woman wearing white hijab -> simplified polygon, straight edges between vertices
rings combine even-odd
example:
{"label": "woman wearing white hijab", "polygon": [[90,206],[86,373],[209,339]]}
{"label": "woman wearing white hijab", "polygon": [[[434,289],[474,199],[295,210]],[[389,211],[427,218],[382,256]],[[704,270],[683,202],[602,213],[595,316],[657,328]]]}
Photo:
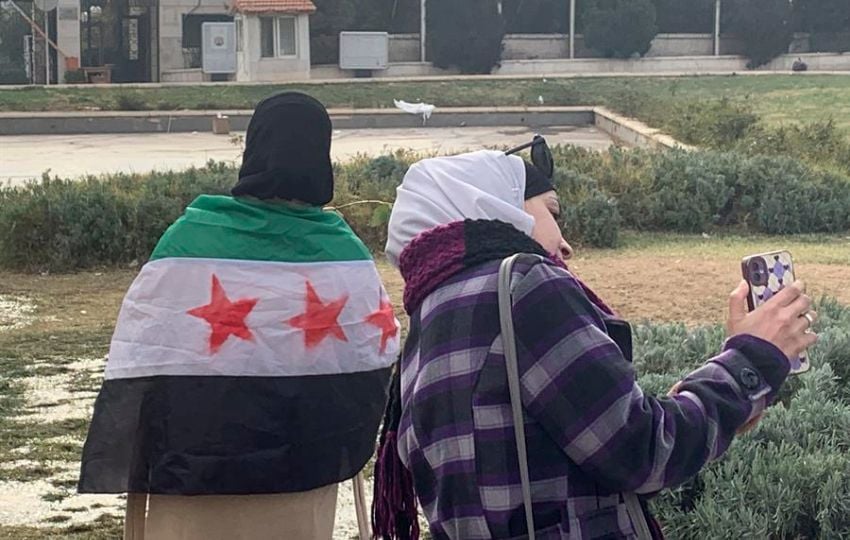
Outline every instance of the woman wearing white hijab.
{"label": "woman wearing white hijab", "polygon": [[671,397],[657,398],[643,394],[631,362],[631,329],[567,269],[563,261],[572,254],[555,221],[560,209],[552,183],[534,167],[497,151],[425,160],[412,166],[399,189],[390,221],[387,255],[405,279],[404,304],[410,318],[410,332],[387,412],[376,471],[374,531],[377,538],[416,538],[419,534],[413,490],[426,514],[434,538],[522,538],[527,532],[497,303],[497,277],[501,260],[519,252],[539,255],[535,262],[518,262],[512,275],[513,310],[532,495],[532,509],[537,538],[662,538],[661,530],[648,513],[642,499],[636,510],[625,502],[682,483],[725,452],[737,432],[754,423],[775,398],[789,371],[789,361],[816,339],[799,320],[811,302],[796,283],[764,308],[747,315],[745,283],[735,289],[730,306],[729,337],[721,353],[682,380]]}

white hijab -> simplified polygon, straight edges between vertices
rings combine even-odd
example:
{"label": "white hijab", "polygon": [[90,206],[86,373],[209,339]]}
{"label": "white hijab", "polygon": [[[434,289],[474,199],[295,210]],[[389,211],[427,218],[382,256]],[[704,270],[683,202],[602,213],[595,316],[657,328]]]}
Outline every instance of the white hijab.
{"label": "white hijab", "polygon": [[416,163],[409,169],[397,191],[397,197],[390,216],[386,254],[392,266],[398,267],[400,254],[416,236],[435,227],[467,219],[499,220],[510,224],[530,236],[535,221],[524,209],[524,196],[526,180],[524,161],[520,158],[495,151],[479,151],[460,155],[428,159]]}

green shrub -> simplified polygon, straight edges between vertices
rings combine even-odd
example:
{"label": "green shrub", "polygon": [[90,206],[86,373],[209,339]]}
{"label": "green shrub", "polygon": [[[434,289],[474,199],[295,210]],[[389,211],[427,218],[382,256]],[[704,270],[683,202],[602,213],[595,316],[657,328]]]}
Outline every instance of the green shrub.
{"label": "green shrub", "polygon": [[840,32],[819,32],[810,34],[809,40],[810,42],[810,52],[831,52],[844,53],[850,51],[850,31],[846,31]]}
{"label": "green shrub", "polygon": [[729,184],[727,165],[728,161],[716,158],[716,154],[706,153],[690,153],[682,151],[672,151],[659,154],[653,158],[653,176],[648,186],[648,192],[644,193],[646,214],[643,218],[645,224],[654,229],[688,232],[703,232],[722,220],[722,211],[726,207],[734,189]]}
{"label": "green shrub", "polygon": [[816,34],[821,33],[837,33],[850,31],[850,3],[845,0],[794,0],[793,5],[795,27],[797,31]]}
{"label": "green shrub", "polygon": [[766,64],[778,56],[787,53],[793,38],[792,7],[790,0],[732,0],[724,3],[724,28],[741,39],[744,44],[744,54],[749,58],[748,67],[753,69]]}
{"label": "green shrub", "polygon": [[[844,538],[850,535],[850,414],[850,381],[836,374],[835,366],[847,366],[850,309],[824,298],[816,308],[823,314],[821,340],[811,352],[813,370],[806,375],[790,378],[783,392],[784,402],[768,410],[761,424],[751,433],[737,438],[723,457],[703,470],[698,476],[675,489],[662,492],[651,504],[669,538]],[[635,355],[640,384],[647,394],[663,394],[683,375],[719,351],[724,332],[719,327],[701,328],[690,331],[680,325],[640,325],[635,328]]]}
{"label": "green shrub", "polygon": [[[701,232],[718,227],[744,228],[769,234],[834,233],[850,231],[850,178],[837,172],[816,169],[796,159],[768,156],[749,157],[735,152],[630,150],[614,148],[602,153],[570,147],[553,148],[556,165],[556,184],[564,203],[560,225],[570,239],[593,247],[616,247],[621,227],[682,232]],[[226,193],[237,176],[235,167],[212,163],[206,167],[177,173],[155,173],[148,175],[117,175],[73,181],[46,178],[41,182],[18,188],[0,188],[0,268],[64,271],[95,266],[144,262],[164,229],[180,214],[185,206],[200,193]],[[362,156],[344,165],[336,165],[336,196],[333,204],[373,251],[380,252],[385,244],[389,205],[409,165],[419,157],[404,151],[375,158]]]}
{"label": "green shrub", "polygon": [[763,155],[786,156],[801,160],[812,165],[836,169],[850,174],[850,144],[845,135],[838,130],[833,120],[828,120],[799,124],[784,125],[778,127],[752,126],[742,138],[735,145],[735,150],[751,155]]}
{"label": "green shrub", "polygon": [[429,54],[435,66],[442,68],[458,68],[462,73],[477,74],[488,74],[500,62],[503,46],[504,22],[498,11],[496,0],[467,0],[460,2],[453,0],[429,0],[427,9]]}
{"label": "green shrub", "polygon": [[506,31],[511,34],[538,34],[567,33],[569,29],[569,0],[503,0],[503,14],[506,24]]}
{"label": "green shrub", "polygon": [[155,173],[144,177],[123,174],[102,178],[88,178],[75,181],[45,178],[40,182],[17,188],[0,189],[0,266],[17,269],[64,271],[80,268],[145,261],[164,230],[180,215],[187,204],[201,193],[226,193],[236,177],[236,169],[212,164],[202,169],[194,169],[181,173]]}
{"label": "green shrub", "polygon": [[715,4],[714,0],[654,0],[657,15],[658,29],[660,33],[712,33],[714,29]]}
{"label": "green shrub", "polygon": [[674,105],[670,113],[663,122],[664,128],[684,143],[718,149],[730,149],[740,142],[758,122],[758,117],[745,105],[725,99],[717,100],[695,101]]}
{"label": "green shrub", "polygon": [[115,96],[114,109],[124,111],[139,111],[150,110],[151,106],[140,94],[129,91],[125,91]]}
{"label": "green shrub", "polygon": [[86,83],[87,81],[86,75],[84,71],[80,69],[74,70],[66,71],[64,78],[66,84],[73,84]]}
{"label": "green shrub", "polygon": [[642,56],[648,52],[652,41],[658,32],[656,24],[656,10],[651,0],[592,0],[586,4],[584,15],[584,37],[587,46],[598,51],[607,57],[628,58],[636,55]]}
{"label": "green shrub", "polygon": [[615,149],[600,153],[570,148],[554,150],[557,166],[592,178],[602,193],[615,201],[624,226],[629,228],[685,232],[702,232],[717,226],[745,228],[770,234],[786,234],[822,232],[836,233],[850,230],[850,178],[840,173],[816,169],[799,160],[772,156],[748,156],[734,152],[701,151],[691,152],[676,150],[661,152]]}
{"label": "green shrub", "polygon": [[739,191],[743,199],[753,202],[755,209],[754,224],[760,231],[770,234],[794,234],[806,232],[834,232],[847,230],[850,225],[850,183],[846,177],[818,171],[790,158],[756,157],[748,161],[741,173]]}
{"label": "green shrub", "polygon": [[595,247],[612,248],[619,244],[619,233],[622,220],[615,200],[600,190],[596,181],[589,177],[577,174],[567,169],[558,172],[555,180],[562,202],[562,212],[559,220],[567,238]]}

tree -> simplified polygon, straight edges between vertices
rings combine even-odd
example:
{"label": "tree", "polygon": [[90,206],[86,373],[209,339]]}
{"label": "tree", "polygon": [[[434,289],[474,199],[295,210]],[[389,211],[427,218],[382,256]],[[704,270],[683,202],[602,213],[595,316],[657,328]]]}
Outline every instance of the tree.
{"label": "tree", "polygon": [[24,20],[12,7],[5,8],[0,5],[0,84],[23,84],[27,82],[24,64],[24,36],[30,33],[29,25]]}
{"label": "tree", "polygon": [[660,33],[710,33],[714,31],[715,0],[653,0],[656,8],[658,29]]}
{"label": "tree", "polygon": [[500,62],[503,45],[504,32],[504,22],[498,11],[496,0],[429,0],[427,6],[428,47],[429,55],[435,66],[442,68],[457,68],[464,73],[490,73]]}
{"label": "tree", "polygon": [[649,50],[652,41],[657,34],[656,17],[656,9],[650,0],[589,0],[584,13],[584,27],[585,45],[602,53],[605,57],[629,58],[635,55],[643,56]]}
{"label": "tree", "polygon": [[318,9],[310,21],[311,47],[311,59],[313,64],[336,64],[339,59],[339,33],[343,31],[382,31],[400,33],[419,32],[419,0],[312,0]]}
{"label": "tree", "polygon": [[339,59],[339,32],[346,30],[352,30],[356,16],[356,4],[350,0],[312,0],[318,10],[310,17],[311,53],[311,63],[316,64],[336,64]]}
{"label": "tree", "polygon": [[746,55],[749,59],[748,68],[753,69],[766,64],[780,55],[786,54],[793,39],[792,14],[792,6],[789,0],[727,0],[724,19],[724,27],[743,41]]}
{"label": "tree", "polygon": [[569,16],[569,0],[503,0],[503,16],[505,20],[507,33],[530,34],[564,33],[568,32]]}
{"label": "tree", "polygon": [[827,33],[850,32],[850,1],[846,0],[794,0],[793,5],[795,29],[802,32],[819,33]]}

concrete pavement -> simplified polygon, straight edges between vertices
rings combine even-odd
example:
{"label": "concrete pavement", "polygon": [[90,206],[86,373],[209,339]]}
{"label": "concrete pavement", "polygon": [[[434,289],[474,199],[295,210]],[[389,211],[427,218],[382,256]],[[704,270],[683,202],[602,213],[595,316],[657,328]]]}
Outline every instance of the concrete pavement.
{"label": "concrete pavement", "polygon": [[[238,162],[241,151],[240,144],[229,136],[218,136],[208,133],[164,134],[50,135],[0,137],[0,185],[16,185],[38,178],[47,170],[52,175],[66,178],[117,172],[131,172],[142,173],[154,170],[179,170],[202,165],[210,160]],[[332,154],[335,160],[347,160],[359,154],[378,155],[400,149],[407,149],[420,153],[453,153],[484,148],[518,145],[531,139],[534,131],[527,126],[511,127],[475,127],[338,130],[334,132]],[[608,135],[592,126],[575,127],[539,128],[551,144],[572,144],[599,150],[607,149],[613,142]]]}

